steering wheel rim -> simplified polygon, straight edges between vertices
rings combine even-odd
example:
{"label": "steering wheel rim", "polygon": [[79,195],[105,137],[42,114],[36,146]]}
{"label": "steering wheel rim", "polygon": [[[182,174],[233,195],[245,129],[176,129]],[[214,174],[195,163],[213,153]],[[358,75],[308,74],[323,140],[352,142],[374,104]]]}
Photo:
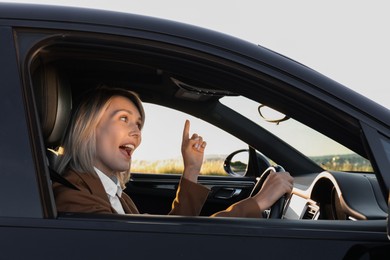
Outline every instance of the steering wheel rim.
{"label": "steering wheel rim", "polygon": [[[279,165],[274,165],[276,166],[271,166],[269,167],[264,171],[255,185],[250,195],[250,197],[251,197],[258,193],[269,175],[271,171],[278,172],[283,172],[285,171],[283,167]],[[278,219],[282,218],[283,209],[286,199],[285,195],[281,197],[271,206],[269,214],[267,214],[267,218]]]}

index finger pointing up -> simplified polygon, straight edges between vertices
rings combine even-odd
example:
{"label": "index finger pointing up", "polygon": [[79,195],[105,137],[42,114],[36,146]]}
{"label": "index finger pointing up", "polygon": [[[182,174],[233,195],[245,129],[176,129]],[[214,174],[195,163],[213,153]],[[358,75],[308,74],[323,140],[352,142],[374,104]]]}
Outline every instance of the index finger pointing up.
{"label": "index finger pointing up", "polygon": [[188,119],[187,121],[186,119],[183,131],[183,141],[188,140],[189,138],[190,123]]}

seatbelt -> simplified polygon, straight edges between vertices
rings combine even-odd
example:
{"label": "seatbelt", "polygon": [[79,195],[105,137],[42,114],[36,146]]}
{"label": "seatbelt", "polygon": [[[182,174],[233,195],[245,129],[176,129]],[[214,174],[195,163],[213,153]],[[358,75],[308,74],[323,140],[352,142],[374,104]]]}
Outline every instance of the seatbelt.
{"label": "seatbelt", "polygon": [[79,190],[75,185],[70,182],[65,178],[50,167],[49,166],[50,178],[53,182],[57,182],[67,187],[76,190],[80,191]]}

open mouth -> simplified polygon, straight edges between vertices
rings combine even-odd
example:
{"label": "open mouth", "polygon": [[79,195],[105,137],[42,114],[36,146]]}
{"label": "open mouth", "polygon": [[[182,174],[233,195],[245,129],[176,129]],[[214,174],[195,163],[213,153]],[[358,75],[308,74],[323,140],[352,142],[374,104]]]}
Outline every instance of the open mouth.
{"label": "open mouth", "polygon": [[130,144],[125,144],[127,145],[121,145],[119,148],[125,152],[130,157],[132,152],[135,148],[134,145]]}

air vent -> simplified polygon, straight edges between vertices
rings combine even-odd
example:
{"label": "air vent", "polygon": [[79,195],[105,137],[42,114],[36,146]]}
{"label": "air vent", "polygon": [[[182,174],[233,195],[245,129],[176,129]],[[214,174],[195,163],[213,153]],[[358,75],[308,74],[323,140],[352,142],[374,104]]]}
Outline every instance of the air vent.
{"label": "air vent", "polygon": [[314,220],[318,219],[319,215],[319,207],[317,205],[311,204],[307,204],[307,206],[305,212],[302,217],[302,219],[309,219]]}

